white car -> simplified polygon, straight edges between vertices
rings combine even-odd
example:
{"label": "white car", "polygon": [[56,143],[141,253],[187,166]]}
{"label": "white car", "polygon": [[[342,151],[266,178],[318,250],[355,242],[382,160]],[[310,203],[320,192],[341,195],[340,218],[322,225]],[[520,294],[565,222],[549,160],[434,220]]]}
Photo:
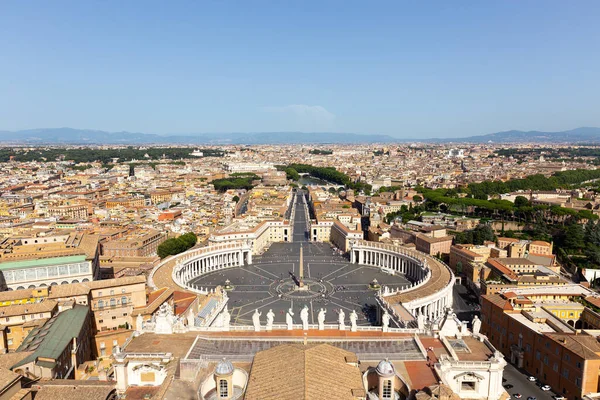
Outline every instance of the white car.
{"label": "white car", "polygon": [[544,391],[550,391],[551,389],[551,387],[550,386],[546,384],[546,385],[541,386],[541,389]]}
{"label": "white car", "polygon": [[534,382],[538,379],[537,378],[533,376],[529,376],[528,379],[529,381]]}

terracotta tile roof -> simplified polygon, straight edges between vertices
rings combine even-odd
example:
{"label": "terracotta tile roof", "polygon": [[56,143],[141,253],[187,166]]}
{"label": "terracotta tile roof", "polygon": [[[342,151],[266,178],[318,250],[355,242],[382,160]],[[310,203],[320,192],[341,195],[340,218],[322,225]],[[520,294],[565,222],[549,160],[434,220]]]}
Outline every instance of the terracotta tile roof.
{"label": "terracotta tile roof", "polygon": [[4,318],[5,317],[24,315],[42,313],[46,312],[50,312],[56,308],[58,303],[52,300],[48,300],[38,303],[18,305],[14,305],[6,306],[0,308],[0,317]]}
{"label": "terracotta tile roof", "polygon": [[548,333],[545,336],[551,339],[558,344],[576,354],[582,358],[588,360],[592,359],[595,360],[600,360],[600,344],[595,336],[580,334],[549,333]]}
{"label": "terracotta tile roof", "polygon": [[21,375],[18,374],[8,369],[0,368],[0,389],[4,390],[5,389],[10,385],[11,387],[16,384],[18,384],[18,382],[21,378]]}
{"label": "terracotta tile roof", "polygon": [[511,269],[507,267],[503,264],[494,259],[488,259],[487,264],[495,270],[513,280],[516,280],[517,276]]}
{"label": "terracotta tile roof", "polygon": [[513,310],[513,308],[509,301],[498,294],[493,294],[491,295],[482,295],[481,298],[486,300],[503,310]]}
{"label": "terracotta tile roof", "polygon": [[34,391],[37,387],[35,398],[37,400],[68,400],[75,399],[98,400],[105,400],[111,398],[116,389],[114,383],[110,382],[91,381],[71,380],[62,380],[62,382],[51,381],[49,382],[44,382],[39,385],[34,385]]}
{"label": "terracotta tile roof", "polygon": [[360,391],[364,397],[362,377],[359,368],[346,363],[346,357],[356,356],[355,354],[327,344],[310,345],[294,344],[277,346],[260,352],[255,355],[245,396],[245,400],[315,400],[322,399],[353,400],[358,398],[354,395]]}
{"label": "terracotta tile roof", "polygon": [[90,288],[84,283],[70,283],[72,284],[55,285],[50,288],[50,292],[48,298],[53,299],[71,297],[75,296],[86,295],[90,292]]}
{"label": "terracotta tile roof", "polygon": [[595,306],[600,308],[600,298],[593,296],[588,296],[584,298],[586,299],[585,300]]}
{"label": "terracotta tile roof", "polygon": [[440,291],[448,285],[451,277],[451,273],[447,267],[439,261],[432,257],[427,257],[427,262],[431,272],[431,276],[429,280],[426,284],[415,290],[411,290],[405,293],[401,293],[387,297],[386,300],[391,303],[404,303],[431,295]]}

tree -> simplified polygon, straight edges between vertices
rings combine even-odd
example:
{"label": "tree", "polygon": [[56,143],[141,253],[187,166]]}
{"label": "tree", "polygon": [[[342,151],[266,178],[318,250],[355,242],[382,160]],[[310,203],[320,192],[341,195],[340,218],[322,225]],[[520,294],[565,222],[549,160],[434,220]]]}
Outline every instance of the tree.
{"label": "tree", "polygon": [[423,199],[420,195],[417,195],[413,196],[413,201],[419,203],[417,202],[421,202]]}
{"label": "tree", "polygon": [[190,232],[175,238],[168,239],[159,245],[157,249],[157,254],[160,258],[164,258],[168,256],[178,254],[185,251],[194,246],[197,242],[197,236],[192,232]]}
{"label": "tree", "polygon": [[564,247],[570,250],[579,251],[585,247],[585,235],[583,227],[579,224],[570,224],[565,228],[564,233]]}
{"label": "tree", "polygon": [[516,196],[514,203],[515,207],[519,208],[529,206],[530,204],[530,202],[526,197],[522,196]]}
{"label": "tree", "polygon": [[237,195],[233,197],[232,200],[237,203],[237,201],[238,203],[240,199]]}

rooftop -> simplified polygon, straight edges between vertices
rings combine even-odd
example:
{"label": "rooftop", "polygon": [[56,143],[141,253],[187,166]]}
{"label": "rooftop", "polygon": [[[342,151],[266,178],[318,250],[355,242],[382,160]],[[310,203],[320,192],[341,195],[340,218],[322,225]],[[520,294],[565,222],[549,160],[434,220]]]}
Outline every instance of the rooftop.
{"label": "rooftop", "polygon": [[20,346],[17,351],[34,351],[31,355],[17,363],[13,367],[19,366],[36,360],[41,357],[48,358],[56,360],[70,343],[74,337],[78,336],[88,317],[89,309],[85,306],[75,305],[72,309],[64,311],[54,317],[41,327],[32,330]]}

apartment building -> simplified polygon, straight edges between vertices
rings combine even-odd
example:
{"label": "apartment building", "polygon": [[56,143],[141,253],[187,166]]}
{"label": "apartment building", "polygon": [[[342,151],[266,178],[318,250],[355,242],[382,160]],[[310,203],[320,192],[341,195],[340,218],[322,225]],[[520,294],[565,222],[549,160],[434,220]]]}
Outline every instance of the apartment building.
{"label": "apartment building", "polygon": [[437,255],[445,254],[449,254],[452,244],[453,239],[452,236],[436,237],[430,237],[426,235],[422,234],[417,234],[415,242],[416,249],[427,254],[436,256]]}
{"label": "apartment building", "polygon": [[[558,393],[570,399],[580,400],[585,394],[598,392],[600,388],[600,344],[597,337],[577,331],[554,314],[551,305],[548,309],[545,303],[538,303],[526,296],[507,293],[482,296],[482,332],[486,334],[493,345],[505,354],[510,355],[509,359],[515,366],[522,368],[542,382],[547,383]],[[575,316],[575,311],[563,310],[563,312],[571,312]],[[566,302],[565,307],[571,307]]]}
{"label": "apartment building", "polygon": [[22,343],[29,332],[51,317],[58,313],[58,302],[51,300],[45,300],[38,303],[11,305],[0,307],[0,353],[8,351],[15,351]]}
{"label": "apartment building", "polygon": [[78,366],[85,361],[90,360],[92,355],[91,348],[92,326],[88,307],[75,305],[74,307],[55,315],[44,323],[31,331],[18,349],[19,352],[30,352],[29,355],[11,367],[15,372],[45,379],[57,379],[78,378],[77,371]]}
{"label": "apartment building", "polygon": [[106,242],[102,244],[102,252],[104,256],[111,257],[146,257],[155,255],[159,245],[167,239],[167,233],[152,230],[137,230],[129,233],[119,238]]}
{"label": "apartment building", "polygon": [[513,238],[498,237],[498,247],[507,251],[508,253],[508,257],[519,258],[525,257],[529,253],[540,255],[552,255],[553,245],[550,243],[543,241],[539,241],[521,240]]}
{"label": "apartment building", "polygon": [[0,243],[0,272],[3,279],[0,282],[0,289],[18,290],[28,288],[45,287],[63,284],[92,281],[97,275],[99,260],[99,236],[76,233],[67,235],[36,237],[19,237],[8,238]]}

